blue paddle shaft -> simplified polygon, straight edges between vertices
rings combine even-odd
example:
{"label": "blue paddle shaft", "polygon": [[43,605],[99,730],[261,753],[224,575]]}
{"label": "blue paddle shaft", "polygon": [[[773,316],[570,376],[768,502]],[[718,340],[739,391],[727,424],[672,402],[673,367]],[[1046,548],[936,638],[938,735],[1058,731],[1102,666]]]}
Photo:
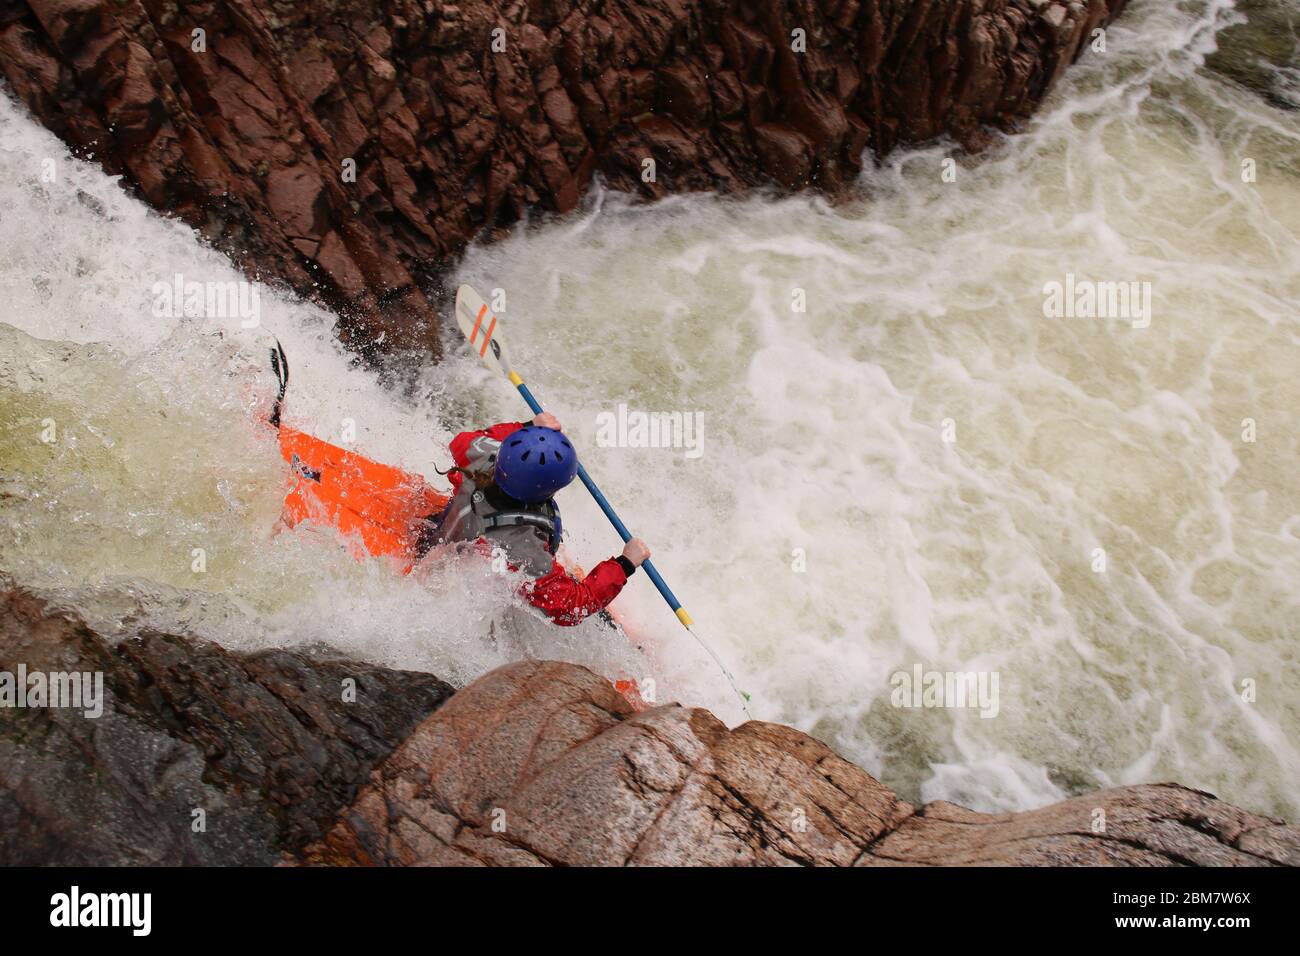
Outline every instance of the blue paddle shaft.
{"label": "blue paddle shaft", "polygon": [[[578,476],[623,540],[627,542],[632,538],[632,534],[623,523],[603,494],[580,463],[578,469]],[[648,558],[640,565],[674,612],[680,611],[682,605]],[[519,392],[534,414],[540,414],[544,411],[525,384],[521,382],[516,385]]]}

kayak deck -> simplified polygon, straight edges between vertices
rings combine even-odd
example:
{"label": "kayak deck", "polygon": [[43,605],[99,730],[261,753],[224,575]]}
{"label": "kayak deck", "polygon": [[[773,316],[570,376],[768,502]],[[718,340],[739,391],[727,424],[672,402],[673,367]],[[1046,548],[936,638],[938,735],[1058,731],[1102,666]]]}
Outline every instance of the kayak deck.
{"label": "kayak deck", "polygon": [[[289,529],[306,522],[334,528],[349,541],[358,560],[368,555],[394,558],[402,565],[402,574],[408,574],[422,555],[421,538],[430,530],[430,521],[439,515],[451,497],[433,488],[423,477],[376,461],[280,423],[279,440],[281,455],[291,468],[291,484],[284,501],[282,521]],[[648,709],[635,680],[622,677],[611,683],[636,711]],[[610,624],[626,635],[616,618],[610,614]]]}
{"label": "kayak deck", "polygon": [[290,466],[294,481],[285,498],[283,520],[289,528],[307,520],[337,528],[343,535],[359,540],[368,555],[394,557],[406,563],[407,573],[418,557],[419,536],[425,530],[427,520],[440,514],[450,497],[433,489],[422,477],[375,461],[284,425],[280,429],[281,454]]}

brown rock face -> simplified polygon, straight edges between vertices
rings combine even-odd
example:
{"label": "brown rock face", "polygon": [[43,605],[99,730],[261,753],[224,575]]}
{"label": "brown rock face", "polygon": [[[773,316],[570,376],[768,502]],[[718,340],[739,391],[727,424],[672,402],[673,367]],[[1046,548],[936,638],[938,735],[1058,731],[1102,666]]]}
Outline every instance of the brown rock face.
{"label": "brown rock face", "polygon": [[[115,644],[36,595],[0,580],[0,865],[246,864],[431,865],[1300,865],[1300,828],[1257,816],[1179,786],[1155,785],[1104,791],[1024,814],[984,815],[942,802],[915,808],[820,743],[790,728],[755,721],[730,731],[708,712],[667,705],[637,714],[604,679],[569,663],[525,662],[498,669],[456,694],[436,677],[286,651],[241,654],[174,636],[147,634]],[[84,707],[14,706],[11,682],[25,673],[101,673],[103,678],[102,715],[87,716]]]}
{"label": "brown rock face", "polygon": [[853,179],[862,154],[947,134],[973,144],[984,125],[1010,127],[1032,110],[1097,28],[1119,13],[1127,0],[593,0],[418,2],[414,0],[331,0],[293,5],[250,0],[29,0],[0,6],[0,70],[36,116],[78,150],[127,178],[155,208],[189,222],[255,277],[282,281],[340,313],[348,342],[437,352],[437,323],[424,294],[437,290],[437,275],[475,234],[517,221],[527,207],[567,212],[599,171],[614,187],[653,197],[686,190],[736,190],[767,183],[838,191]]}
{"label": "brown rock face", "polygon": [[665,705],[636,715],[605,681],[572,664],[526,662],[500,668],[459,692],[383,763],[328,835],[303,854],[309,863],[389,865],[904,865],[1300,865],[1300,829],[1245,812],[1205,794],[1172,785],[1128,787],[1084,796],[1031,812],[988,816],[939,801],[917,809],[818,742],[790,728],[754,721],[730,731],[708,712]]}
{"label": "brown rock face", "polygon": [[[380,760],[452,692],[435,677],[281,651],[241,655],[169,635],[146,635],[116,645],[27,591],[9,586],[0,578],[0,678],[26,673],[102,673],[102,715],[88,718],[85,708],[13,706],[17,698],[0,699],[0,781],[0,865],[270,864],[320,837]],[[355,699],[344,699],[347,680],[355,683]]]}

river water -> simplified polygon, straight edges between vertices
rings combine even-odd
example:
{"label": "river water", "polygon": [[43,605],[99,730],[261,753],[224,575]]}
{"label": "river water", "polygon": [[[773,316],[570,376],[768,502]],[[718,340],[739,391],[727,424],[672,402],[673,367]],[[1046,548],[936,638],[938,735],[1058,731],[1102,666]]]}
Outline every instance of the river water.
{"label": "river water", "polygon": [[[682,197],[643,207],[597,188],[575,215],[533,222],[464,258],[460,278],[505,296],[501,316],[520,370],[583,448],[584,461],[631,526],[655,547],[656,563],[751,698],[753,715],[808,730],[913,800],[944,798],[985,810],[1027,809],[1097,786],[1176,779],[1258,811],[1300,817],[1300,436],[1300,71],[1297,2],[1148,2],[1138,2],[1065,80],[1026,130],[972,159],[942,143],[895,155],[863,175],[859,195],[834,207],[816,196]],[[725,680],[639,575],[615,606],[645,655],[602,628],[551,629],[518,611],[509,579],[474,560],[433,562],[404,578],[381,561],[357,562],[327,533],[273,532],[286,477],[272,437],[249,414],[266,393],[254,338],[229,319],[158,316],[155,282],[236,280],[236,272],[187,228],[151,213],[95,167],[78,162],[7,97],[0,97],[0,569],[116,633],[157,626],[242,648],[315,644],[462,682],[518,656],[560,658],[653,680],[659,697],[708,707],[733,724],[743,716]],[[282,340],[294,369],[286,421],[438,480],[447,441],[460,428],[521,416],[519,398],[448,338],[448,361],[420,371],[413,391],[389,390],[336,345],[331,315],[271,289],[260,289],[260,323]],[[997,676],[996,709],[895,706],[893,676],[921,670]],[[570,554],[587,566],[617,550],[617,538],[578,487],[562,495]],[[1051,284],[1134,283],[1137,294],[1121,316],[1049,314]],[[694,426],[675,447],[647,447],[608,424],[655,412]]]}

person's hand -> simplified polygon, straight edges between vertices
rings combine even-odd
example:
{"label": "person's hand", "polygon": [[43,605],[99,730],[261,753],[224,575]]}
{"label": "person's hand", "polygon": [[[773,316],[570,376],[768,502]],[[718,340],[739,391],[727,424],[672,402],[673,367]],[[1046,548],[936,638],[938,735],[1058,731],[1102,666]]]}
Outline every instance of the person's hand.
{"label": "person's hand", "polygon": [[651,556],[651,552],[649,548],[642,539],[634,537],[626,543],[621,555],[634,565],[638,567]]}
{"label": "person's hand", "polygon": [[558,431],[562,431],[562,426],[558,419],[553,415],[547,412],[541,412],[532,419],[532,424],[536,426],[552,429]]}

